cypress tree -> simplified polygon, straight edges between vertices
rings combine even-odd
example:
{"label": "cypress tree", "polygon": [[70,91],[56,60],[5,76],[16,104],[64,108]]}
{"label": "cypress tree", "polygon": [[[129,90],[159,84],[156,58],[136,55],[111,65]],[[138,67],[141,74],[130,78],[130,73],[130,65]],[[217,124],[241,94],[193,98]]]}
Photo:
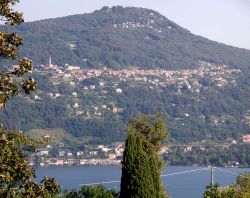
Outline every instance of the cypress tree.
{"label": "cypress tree", "polygon": [[146,153],[144,152],[141,138],[136,137],[135,133],[128,133],[128,139],[126,143],[126,149],[124,152],[125,156],[123,160],[122,180],[121,187],[121,198],[126,197],[136,198],[147,197],[156,198],[155,194],[156,194],[153,184],[153,178],[151,174],[150,168],[151,168],[150,164],[150,160]]}
{"label": "cypress tree", "polygon": [[167,134],[166,128],[159,116],[156,116],[151,125],[149,124],[146,116],[141,116],[131,120],[128,125],[128,137],[126,142],[123,156],[122,167],[121,189],[120,196],[122,198],[162,198],[167,197],[162,184],[160,175],[163,165],[162,161],[158,154],[158,152],[161,146],[161,141],[166,138]]}

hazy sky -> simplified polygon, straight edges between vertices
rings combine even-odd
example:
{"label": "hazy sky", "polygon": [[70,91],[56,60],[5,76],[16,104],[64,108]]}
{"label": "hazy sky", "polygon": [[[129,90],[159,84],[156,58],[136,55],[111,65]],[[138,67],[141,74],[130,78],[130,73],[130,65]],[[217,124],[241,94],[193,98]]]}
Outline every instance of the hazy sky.
{"label": "hazy sky", "polygon": [[25,20],[27,21],[31,21],[48,18],[53,18],[75,14],[88,13],[101,8],[104,6],[112,6],[116,5],[141,7],[148,8],[155,10],[166,16],[166,17],[191,31],[192,33],[200,35],[204,37],[238,47],[250,49],[250,0],[93,0],[89,1],[83,0],[21,0],[18,6],[18,9],[24,12]]}

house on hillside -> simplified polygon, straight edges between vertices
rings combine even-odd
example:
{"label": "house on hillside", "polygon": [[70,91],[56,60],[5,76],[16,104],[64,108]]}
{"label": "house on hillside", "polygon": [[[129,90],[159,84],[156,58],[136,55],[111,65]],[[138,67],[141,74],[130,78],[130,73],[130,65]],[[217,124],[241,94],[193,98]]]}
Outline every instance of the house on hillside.
{"label": "house on hillside", "polygon": [[245,134],[247,135],[243,135],[242,138],[243,143],[250,143],[250,134]]}

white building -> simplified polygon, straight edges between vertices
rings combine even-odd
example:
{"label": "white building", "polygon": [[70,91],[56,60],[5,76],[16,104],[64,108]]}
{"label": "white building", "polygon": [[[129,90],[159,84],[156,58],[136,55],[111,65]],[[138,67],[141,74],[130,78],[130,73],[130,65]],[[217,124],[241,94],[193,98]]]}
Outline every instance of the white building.
{"label": "white building", "polygon": [[49,151],[47,150],[42,150],[41,152],[40,150],[40,155],[43,156],[44,155],[48,155],[49,153]]}
{"label": "white building", "polygon": [[71,70],[69,71],[75,70],[79,70],[80,68],[80,66],[76,66],[68,65],[67,70]]}
{"label": "white building", "polygon": [[78,102],[77,104],[76,102],[73,106],[73,108],[78,108],[79,106]]}
{"label": "white building", "polygon": [[120,94],[124,91],[120,88],[117,88],[116,91],[116,93]]}
{"label": "white building", "polygon": [[68,157],[73,156],[73,153],[72,152],[68,152],[67,155]]}
{"label": "white building", "polygon": [[65,151],[59,151],[59,157],[65,156]]}
{"label": "white building", "polygon": [[90,85],[90,89],[93,90],[95,89],[95,85]]}
{"label": "white building", "polygon": [[84,153],[83,151],[79,151],[75,154],[77,154],[77,156],[81,156],[85,154]]}
{"label": "white building", "polygon": [[89,154],[92,155],[97,155],[98,153],[98,151],[90,151]]}

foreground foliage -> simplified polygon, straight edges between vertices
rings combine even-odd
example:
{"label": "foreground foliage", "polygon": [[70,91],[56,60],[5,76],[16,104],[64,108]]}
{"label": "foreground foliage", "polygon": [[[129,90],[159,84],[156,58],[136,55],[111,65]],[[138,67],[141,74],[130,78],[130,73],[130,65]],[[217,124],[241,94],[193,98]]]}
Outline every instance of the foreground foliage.
{"label": "foreground foliage", "polygon": [[[7,198],[48,198],[53,197],[60,192],[60,187],[53,178],[45,177],[41,182],[41,184],[37,184],[33,181],[35,177],[35,170],[28,165],[27,157],[41,146],[46,144],[46,140],[35,140],[25,136],[20,132],[13,131],[0,125],[0,197]],[[37,84],[32,78],[24,79],[23,75],[32,70],[32,61],[26,58],[21,58],[14,69],[10,72],[7,70],[0,71],[0,108],[4,107],[10,98],[19,94],[22,89],[27,95],[32,91],[36,90]],[[0,59],[15,59],[17,56],[17,49],[22,43],[22,38],[15,33],[9,33],[5,31],[0,31]],[[0,0],[0,21],[12,26],[23,22],[22,13],[13,10],[13,6],[20,1],[16,0]]]}
{"label": "foreground foliage", "polygon": [[27,160],[27,156],[36,151],[36,149],[42,146],[46,143],[46,139],[36,140],[24,136],[21,132],[12,131],[1,126],[0,129],[0,197],[11,198],[20,198],[24,197],[31,198],[36,197],[43,198],[52,197],[60,192],[60,187],[53,178],[45,177],[41,182],[41,184],[37,184],[33,181],[35,177],[35,173],[34,169],[29,166]]}
{"label": "foreground foliage", "polygon": [[87,186],[85,185],[84,187],[83,185],[79,191],[75,190],[67,191],[67,190],[63,192],[62,198],[98,198],[117,198],[119,197],[119,193],[118,193],[111,189],[112,190],[106,190],[103,185],[91,186]]}
{"label": "foreground foliage", "polygon": [[[11,72],[7,71],[0,71],[0,108],[3,107],[10,98],[19,94],[20,90],[23,90],[27,95],[32,91],[36,90],[38,84],[32,78],[26,79],[23,78],[23,75],[32,70],[32,61],[26,58],[22,58],[16,63],[16,67]],[[18,34],[14,33],[10,33],[0,30],[0,59],[17,59],[17,50],[20,45],[22,45],[22,38]],[[16,0],[0,0],[0,21],[5,22],[5,24],[12,25],[10,26],[17,25],[23,23],[22,13],[13,10],[13,6],[20,1]]]}
{"label": "foreground foliage", "polygon": [[128,138],[126,142],[123,156],[122,167],[121,189],[120,196],[122,198],[137,198],[141,197],[150,198],[160,198],[167,197],[164,191],[163,185],[161,182],[160,174],[163,166],[163,162],[159,156],[158,152],[161,146],[161,142],[167,137],[166,127],[160,115],[157,115],[153,120],[151,124],[146,116],[140,116],[131,120],[128,125]]}
{"label": "foreground foliage", "polygon": [[220,188],[218,184],[212,186],[208,186],[204,194],[204,198],[249,198],[250,196],[250,173],[246,173],[242,175],[237,177],[236,182],[236,183],[225,188]]}

